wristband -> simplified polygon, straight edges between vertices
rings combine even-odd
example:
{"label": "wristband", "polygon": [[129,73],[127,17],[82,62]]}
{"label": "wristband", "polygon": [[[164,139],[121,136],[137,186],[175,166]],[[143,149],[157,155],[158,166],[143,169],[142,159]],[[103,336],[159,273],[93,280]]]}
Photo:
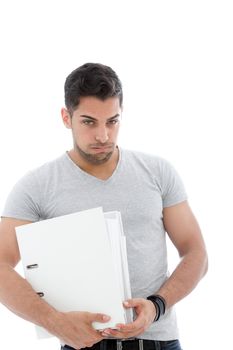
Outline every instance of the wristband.
{"label": "wristband", "polygon": [[161,316],[165,314],[166,308],[166,302],[164,298],[159,295],[151,295],[147,297],[147,300],[149,300],[153,303],[156,310],[156,314],[155,318],[153,322],[155,322],[159,320]]}

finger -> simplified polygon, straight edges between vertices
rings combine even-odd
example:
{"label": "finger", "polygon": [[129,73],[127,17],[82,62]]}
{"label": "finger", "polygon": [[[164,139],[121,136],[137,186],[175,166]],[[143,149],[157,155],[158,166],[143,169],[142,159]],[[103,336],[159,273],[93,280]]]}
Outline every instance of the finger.
{"label": "finger", "polygon": [[92,322],[99,322],[104,323],[108,322],[111,318],[110,316],[104,314],[96,313],[90,313],[89,315],[91,323]]}
{"label": "finger", "polygon": [[143,327],[138,329],[133,332],[123,332],[115,330],[110,330],[108,336],[110,336],[116,338],[122,339],[123,338],[129,338],[137,336],[141,334],[145,331],[145,327],[144,329]]}
{"label": "finger", "polygon": [[[103,338],[102,334],[98,330],[94,329],[92,325],[89,325],[87,329],[82,331],[83,336],[84,336],[91,339],[92,341],[96,343],[97,342],[101,341]],[[90,323],[92,322],[90,319]],[[84,345],[83,347],[85,347]]]}
{"label": "finger", "polygon": [[102,330],[101,329],[100,333],[105,336],[109,335],[110,333],[111,328],[106,328]]}
{"label": "finger", "polygon": [[145,321],[143,315],[140,315],[139,313],[139,315],[135,321],[131,323],[125,324],[116,324],[116,328],[122,332],[132,332],[136,331],[144,326]]}
{"label": "finger", "polygon": [[124,301],[123,304],[126,308],[132,308],[137,306],[142,303],[142,300],[144,300],[139,298],[135,298],[133,299],[129,299]]}

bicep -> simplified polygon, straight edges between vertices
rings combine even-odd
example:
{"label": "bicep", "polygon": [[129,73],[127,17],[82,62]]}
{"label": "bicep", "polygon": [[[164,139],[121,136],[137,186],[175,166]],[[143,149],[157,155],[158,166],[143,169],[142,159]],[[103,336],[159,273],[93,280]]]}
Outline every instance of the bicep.
{"label": "bicep", "polygon": [[10,265],[13,267],[15,267],[20,259],[20,255],[16,236],[15,227],[18,226],[30,223],[30,221],[20,220],[12,218],[5,218],[5,217],[1,219],[0,226],[0,263],[5,263]]}
{"label": "bicep", "polygon": [[163,213],[163,221],[166,232],[177,249],[181,257],[188,253],[190,250],[197,249],[204,249],[204,243],[199,225],[187,201],[183,202],[173,206],[164,208]]}

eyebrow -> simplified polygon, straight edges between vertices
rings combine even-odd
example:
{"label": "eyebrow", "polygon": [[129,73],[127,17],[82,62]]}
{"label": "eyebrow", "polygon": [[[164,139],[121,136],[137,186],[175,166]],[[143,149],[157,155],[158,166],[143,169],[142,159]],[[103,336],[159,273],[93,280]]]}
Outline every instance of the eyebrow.
{"label": "eyebrow", "polygon": [[[98,121],[99,120],[95,118],[87,115],[80,115],[80,117],[89,119],[94,121]],[[112,120],[120,116],[120,114],[117,114],[107,119],[107,121],[108,121]]]}

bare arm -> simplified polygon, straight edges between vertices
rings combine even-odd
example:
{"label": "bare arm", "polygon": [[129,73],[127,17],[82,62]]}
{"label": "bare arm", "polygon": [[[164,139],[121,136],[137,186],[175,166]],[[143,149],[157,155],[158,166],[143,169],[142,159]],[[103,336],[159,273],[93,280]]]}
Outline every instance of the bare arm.
{"label": "bare arm", "polygon": [[[197,284],[207,271],[207,255],[204,242],[202,236],[199,226],[187,202],[186,201],[177,205],[170,207],[164,209],[163,214],[164,227],[173,243],[177,249],[181,258],[180,262],[170,277],[161,287],[155,294],[159,294],[166,300],[167,308],[169,308],[183,298],[193,290]],[[145,331],[151,324],[155,316],[155,308],[151,301],[149,301],[141,298],[129,300],[127,307],[134,307],[138,317],[133,323],[126,325],[119,325],[120,332],[108,329],[102,334],[118,337],[132,337],[137,336]]]}
{"label": "bare arm", "polygon": [[160,289],[156,292],[164,297],[167,303],[167,307],[169,307],[176,303],[190,293],[196,286],[200,280],[206,273],[208,265],[207,255],[200,228],[187,202],[182,202],[180,204],[164,209],[164,226],[171,240],[177,249],[179,253],[181,260],[179,264],[170,277]]}
{"label": "bare arm", "polygon": [[105,322],[109,320],[102,314],[94,314],[86,312],[75,312],[63,313],[56,310],[39,297],[28,282],[17,273],[14,268],[20,260],[20,256],[14,227],[29,223],[30,222],[8,218],[3,218],[0,224],[0,302],[17,315],[35,324],[43,327],[67,344],[75,348],[79,348],[91,345],[101,340],[102,336],[92,328],[92,321]]}
{"label": "bare arm", "polygon": [[[43,320],[45,320],[47,315],[52,311],[50,307],[40,299],[36,293],[33,290],[27,281],[20,276],[14,269],[20,258],[18,246],[14,231],[16,226],[18,226],[29,223],[28,221],[24,221],[13,219],[4,218],[1,222],[0,237],[0,301],[12,311],[21,317],[27,320],[32,321],[36,324],[40,325],[44,324]],[[37,312],[39,306],[41,312]]]}

